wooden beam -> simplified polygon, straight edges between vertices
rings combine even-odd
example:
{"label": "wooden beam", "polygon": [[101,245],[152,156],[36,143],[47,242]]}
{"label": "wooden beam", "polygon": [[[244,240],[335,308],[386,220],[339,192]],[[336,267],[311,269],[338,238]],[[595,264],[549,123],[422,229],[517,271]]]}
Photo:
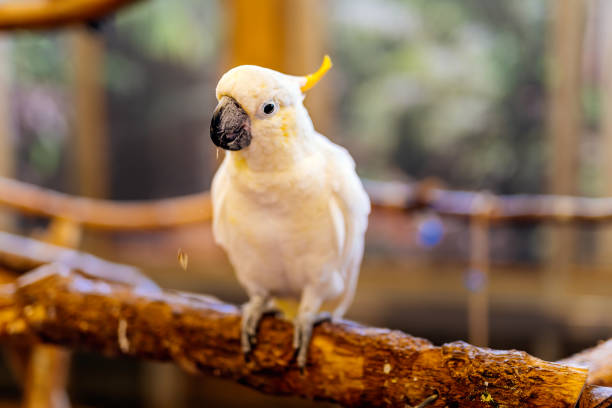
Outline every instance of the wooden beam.
{"label": "wooden beam", "polygon": [[229,68],[242,64],[258,65],[281,71],[286,67],[285,63],[286,27],[289,23],[286,19],[286,7],[291,3],[283,0],[269,0],[262,2],[256,2],[248,0],[229,0],[224,3],[226,35],[227,39],[227,53],[224,57],[226,62],[224,67],[220,67],[224,71]]}
{"label": "wooden beam", "polygon": [[137,2],[139,0],[57,0],[51,1],[45,0],[23,1],[14,0],[0,3],[0,30],[43,29],[62,27],[68,25],[73,25],[103,18],[123,7]]}
{"label": "wooden beam", "polygon": [[[169,199],[141,201],[121,201],[103,200],[72,196],[14,180],[0,177],[0,205],[18,210],[23,213],[71,220],[87,228],[107,230],[141,230],[176,227],[210,221],[213,212],[208,192]],[[612,198],[589,198],[555,195],[519,195],[490,195],[490,211],[485,215],[479,215],[492,223],[513,222],[554,222],[558,223],[581,222],[612,222]],[[431,182],[412,183],[376,182],[364,180],[365,186],[375,208],[398,211],[412,211],[427,208],[442,216],[471,219],[477,211],[474,204],[481,200],[481,192],[449,190],[431,186]]]}
{"label": "wooden beam", "polygon": [[[328,22],[327,18],[332,3],[321,0],[293,0],[287,3],[285,19],[286,23],[285,32],[286,39],[285,50],[285,63],[284,72],[296,75],[305,75],[310,73],[320,66],[324,55],[330,54],[333,60],[334,56],[328,42]],[[336,74],[336,70],[332,69],[327,78],[308,92],[305,99],[305,104],[312,119],[316,130],[333,140],[337,140],[337,128],[334,124],[336,119],[335,110],[335,91],[333,78]]]}
{"label": "wooden beam", "polygon": [[581,103],[583,47],[586,8],[584,0],[551,1],[552,18],[550,31],[549,92],[549,130],[551,145],[549,173],[550,191],[556,194],[575,194],[577,190],[580,143],[582,131],[582,108]]}
{"label": "wooden beam", "polygon": [[[14,176],[15,166],[15,131],[11,111],[11,95],[12,91],[11,87],[12,81],[12,45],[6,36],[0,36],[0,177],[10,177]],[[10,215],[2,212],[0,214],[0,229],[6,230],[11,228],[12,222]]]}
{"label": "wooden beam", "polygon": [[0,178],[0,205],[8,206],[26,214],[36,214],[45,216],[69,219],[90,228],[120,230],[132,230],[173,227],[201,222],[210,220],[212,211],[208,192],[199,194],[170,199],[157,200],[142,202],[122,202],[71,196],[5,178]]}
{"label": "wooden beam", "polygon": [[[548,128],[550,141],[549,182],[549,192],[556,194],[575,194],[578,190],[579,159],[580,143],[583,130],[582,123],[582,104],[581,106],[583,48],[586,8],[584,0],[550,1],[552,17],[549,34],[550,54],[548,64],[549,71]],[[555,225],[550,228],[549,235],[548,267],[542,279],[542,307],[552,315],[563,314],[566,306],[561,300],[566,292],[570,269],[570,264],[574,261],[575,235],[571,225]],[[553,357],[558,341],[558,335],[554,327],[542,328],[541,340],[543,344],[541,353],[549,353],[547,357]]]}
{"label": "wooden beam", "polygon": [[[601,56],[599,70],[601,77],[600,89],[601,105],[600,123],[601,127],[601,168],[603,179],[603,196],[612,197],[612,154],[612,38],[612,30],[609,25],[612,20],[612,4],[608,2],[594,2],[589,5],[593,8],[593,24],[599,24],[595,27],[599,35],[598,42],[602,48],[593,53],[599,52]],[[597,241],[597,255],[598,261],[612,267],[612,227],[607,226],[602,228]]]}
{"label": "wooden beam", "polygon": [[475,201],[474,215],[470,221],[470,268],[468,280],[472,281],[468,297],[468,325],[469,341],[473,344],[480,346],[487,346],[489,341],[489,292],[490,246],[488,213],[491,209],[491,198],[486,194],[482,194],[479,201]]}
{"label": "wooden beam", "polygon": [[37,339],[74,348],[83,348],[109,355],[122,355],[166,361],[170,360],[192,373],[207,373],[232,379],[270,394],[288,394],[337,402],[345,406],[403,407],[418,404],[431,395],[438,395],[434,406],[479,407],[484,405],[534,407],[574,407],[579,401],[588,376],[586,370],[540,360],[520,351],[496,351],[456,342],[437,347],[426,340],[412,337],[401,332],[366,327],[352,322],[324,323],[316,328],[310,348],[308,365],[303,373],[297,368],[291,343],[293,327],[289,322],[269,316],[263,319],[254,352],[246,363],[240,349],[240,310],[210,297],[172,291],[155,292],[88,278],[63,266],[56,264],[42,267],[22,277],[14,284],[5,286],[0,293],[0,340],[7,342]]}
{"label": "wooden beam", "polygon": [[79,28],[74,30],[71,41],[73,67],[73,90],[75,111],[75,127],[73,137],[73,174],[76,178],[74,182],[80,195],[99,198],[107,197],[110,189],[109,146],[106,129],[106,104],[104,78],[104,67],[105,61],[104,44],[100,35],[84,28]]}

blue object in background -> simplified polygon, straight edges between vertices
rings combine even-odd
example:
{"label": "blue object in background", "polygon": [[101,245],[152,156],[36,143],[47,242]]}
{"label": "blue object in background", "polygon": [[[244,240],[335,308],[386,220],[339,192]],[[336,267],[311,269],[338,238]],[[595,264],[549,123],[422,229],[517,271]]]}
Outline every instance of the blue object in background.
{"label": "blue object in background", "polygon": [[469,269],[465,275],[465,279],[464,283],[467,289],[472,292],[479,292],[484,286],[486,282],[486,278],[485,274],[481,271],[477,269]]}
{"label": "blue object in background", "polygon": [[438,217],[434,216],[430,216],[420,222],[417,228],[418,239],[418,243],[424,247],[429,248],[433,248],[441,242],[444,235],[444,226],[442,222]]}

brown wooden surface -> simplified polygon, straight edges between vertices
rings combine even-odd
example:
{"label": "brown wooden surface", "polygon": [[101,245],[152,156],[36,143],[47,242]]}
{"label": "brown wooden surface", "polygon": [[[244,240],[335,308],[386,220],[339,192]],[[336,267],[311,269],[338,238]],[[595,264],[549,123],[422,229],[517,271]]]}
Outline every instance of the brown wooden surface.
{"label": "brown wooden surface", "polygon": [[[12,113],[11,96],[11,92],[13,84],[13,47],[11,42],[6,38],[0,38],[0,176],[5,177],[10,177],[14,175],[16,166],[16,142],[18,139],[16,136],[15,127],[16,121]],[[2,210],[0,210],[0,229],[9,229],[12,225],[12,218]]]}
{"label": "brown wooden surface", "polygon": [[593,198],[559,195],[529,195],[525,194],[507,195],[495,195],[473,191],[447,190],[439,187],[426,180],[421,183],[400,183],[365,181],[366,189],[376,207],[397,210],[407,210],[423,208],[428,208],[441,215],[462,218],[469,218],[478,212],[478,205],[482,200],[483,194],[490,198],[491,211],[485,216],[492,222],[502,222],[517,221],[536,222],[545,221],[564,222],[577,221],[581,222],[612,221],[612,198]]}
{"label": "brown wooden surface", "polygon": [[560,361],[563,364],[574,365],[580,367],[589,368],[588,380],[589,384],[612,387],[612,340],[608,340],[592,348],[583,351]]}
{"label": "brown wooden surface", "polygon": [[[157,285],[141,273],[137,268],[105,261],[90,255],[66,248],[6,233],[0,232],[0,269],[3,283],[13,282],[19,274],[49,263],[57,262],[79,270],[86,276],[96,277],[107,281],[120,282],[153,291],[157,290]],[[68,380],[70,361],[70,353],[62,348],[48,345],[14,342],[7,347],[10,365],[23,387],[23,408],[66,408],[71,406],[65,388]],[[50,225],[47,232],[40,237],[47,241],[65,245],[77,246],[79,236],[73,229],[79,227],[65,220],[55,219]]]}
{"label": "brown wooden surface", "polygon": [[16,209],[23,213],[70,219],[90,228],[119,230],[136,230],[158,228],[173,227],[210,220],[212,210],[208,193],[204,193],[172,199],[167,199],[144,202],[120,202],[76,197],[52,191],[28,184],[5,178],[0,178],[0,204]]}
{"label": "brown wooden surface", "polygon": [[5,270],[17,274],[24,273],[43,265],[51,263],[60,263],[81,272],[86,275],[113,282],[120,282],[134,286],[147,288],[157,291],[158,285],[136,268],[131,266],[109,262],[88,254],[74,250],[3,232],[0,231],[0,270]]}
{"label": "brown wooden surface", "polygon": [[612,388],[608,387],[604,387],[592,385],[587,385],[584,390],[578,405],[577,404],[577,408],[606,408],[612,406]]}
{"label": "brown wooden surface", "polygon": [[309,354],[309,362],[304,374],[299,371],[292,360],[292,324],[269,316],[263,320],[256,349],[249,363],[244,362],[239,343],[240,309],[212,298],[168,291],[154,292],[87,278],[60,265],[48,265],[22,276],[17,283],[5,285],[0,296],[0,340],[9,341],[35,337],[51,343],[93,350],[109,355],[123,355],[160,360],[172,360],[190,372],[203,372],[234,379],[268,393],[301,395],[306,397],[336,401],[347,406],[396,406],[415,405],[436,392],[440,397],[432,406],[480,407],[485,406],[574,407],[586,382],[586,370],[543,361],[518,351],[496,351],[455,342],[436,347],[427,341],[395,331],[365,327],[351,322],[325,323],[316,328]]}
{"label": "brown wooden surface", "polygon": [[108,15],[127,5],[134,3],[139,0],[56,0],[52,1],[44,0],[25,1],[11,0],[7,2],[0,3],[0,30],[31,29],[41,29],[52,28],[99,19]]}
{"label": "brown wooden surface", "polygon": [[68,144],[71,155],[72,169],[71,175],[73,184],[79,194],[86,197],[103,198],[107,197],[110,189],[110,176],[111,172],[109,167],[110,143],[107,133],[107,126],[105,76],[106,59],[104,38],[100,35],[82,27],[72,31],[70,46],[72,69],[71,87],[75,112],[74,117],[74,129],[71,133],[71,138]]}
{"label": "brown wooden surface", "polygon": [[[26,214],[39,215],[69,219],[88,228],[107,230],[141,230],[177,227],[210,221],[212,214],[212,208],[208,192],[168,199],[126,202],[94,199],[72,196],[6,178],[0,177],[0,206],[12,208]],[[578,221],[583,222],[612,221],[612,198],[591,198],[549,195],[486,195],[490,199],[491,211],[482,216],[493,222],[526,221],[530,222],[549,221],[563,222]],[[482,201],[483,193],[477,192],[448,190],[436,187],[427,181],[420,183],[375,182],[365,180],[365,186],[375,208],[404,211],[428,208],[441,215],[468,219],[478,213],[478,203]]]}
{"label": "brown wooden surface", "polygon": [[558,2],[552,2],[550,8],[551,20],[549,26],[549,58],[548,73],[550,77],[547,82],[549,94],[548,99],[548,131],[551,145],[548,163],[549,191],[555,194],[573,194],[577,193],[580,147],[580,143],[583,130],[582,109],[581,100],[585,18],[587,6],[583,0],[567,0]]}

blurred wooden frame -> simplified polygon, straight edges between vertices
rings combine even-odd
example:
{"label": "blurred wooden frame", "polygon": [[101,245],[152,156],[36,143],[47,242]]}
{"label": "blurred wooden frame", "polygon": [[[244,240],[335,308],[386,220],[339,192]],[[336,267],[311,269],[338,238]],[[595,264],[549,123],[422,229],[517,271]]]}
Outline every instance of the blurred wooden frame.
{"label": "blurred wooden frame", "polygon": [[13,0],[0,4],[0,30],[39,29],[49,29],[101,19],[123,7],[141,0],[51,0],[23,1]]}
{"label": "blurred wooden frame", "polygon": [[[509,222],[612,222],[612,198],[590,198],[554,195],[514,195],[498,196],[481,192],[449,190],[440,188],[437,183],[428,180],[413,183],[379,182],[364,180],[364,184],[375,208],[394,211],[406,212],[429,210],[443,216],[469,220],[476,216],[494,223]],[[167,199],[140,201],[115,201],[72,196],[0,176],[0,205],[27,214],[66,219],[81,225],[85,228],[105,230],[145,230],[180,227],[210,221],[212,217],[212,206],[209,193],[205,192]],[[490,206],[484,214],[477,204],[482,201],[485,195]]]}

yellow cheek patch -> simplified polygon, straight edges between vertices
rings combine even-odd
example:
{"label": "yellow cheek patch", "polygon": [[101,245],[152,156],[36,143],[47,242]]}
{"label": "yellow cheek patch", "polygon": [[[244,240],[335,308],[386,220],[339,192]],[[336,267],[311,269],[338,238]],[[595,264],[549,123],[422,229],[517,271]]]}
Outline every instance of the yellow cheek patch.
{"label": "yellow cheek patch", "polygon": [[285,137],[283,138],[288,138],[292,135],[291,134],[290,130],[295,123],[295,117],[292,110],[287,110],[283,112],[282,111],[282,116],[280,128],[283,136]]}
{"label": "yellow cheek patch", "polygon": [[244,170],[248,169],[248,165],[246,160],[239,152],[235,152],[233,155],[234,159],[234,163],[235,167],[239,170]]}
{"label": "yellow cheek patch", "polygon": [[282,133],[285,138],[288,138],[289,136],[287,122],[286,118],[283,118],[283,120],[280,128],[281,128]]}

